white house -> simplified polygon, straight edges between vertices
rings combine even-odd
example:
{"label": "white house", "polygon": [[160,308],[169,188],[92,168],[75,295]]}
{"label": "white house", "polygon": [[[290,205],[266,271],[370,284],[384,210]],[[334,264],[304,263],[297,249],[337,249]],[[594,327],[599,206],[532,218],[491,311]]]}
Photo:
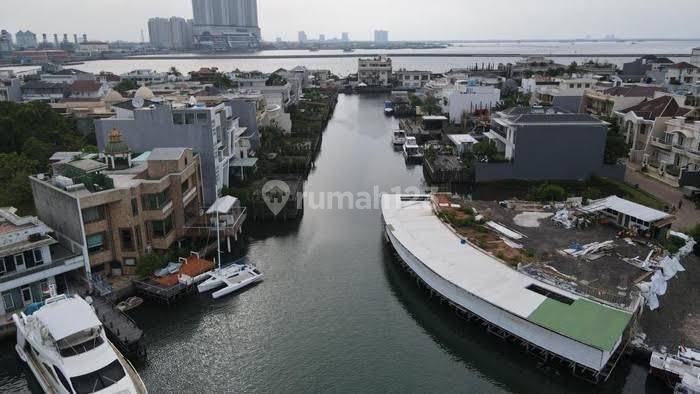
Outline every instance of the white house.
{"label": "white house", "polygon": [[477,110],[481,110],[485,109],[489,110],[496,106],[500,103],[500,90],[491,86],[478,85],[475,80],[463,81],[457,81],[453,88],[443,95],[443,108],[449,115],[450,122],[455,123],[461,123],[464,114],[471,113]]}
{"label": "white house", "polygon": [[363,83],[369,86],[388,86],[392,73],[392,59],[385,56],[375,56],[377,57],[365,58],[358,58],[358,83]]}

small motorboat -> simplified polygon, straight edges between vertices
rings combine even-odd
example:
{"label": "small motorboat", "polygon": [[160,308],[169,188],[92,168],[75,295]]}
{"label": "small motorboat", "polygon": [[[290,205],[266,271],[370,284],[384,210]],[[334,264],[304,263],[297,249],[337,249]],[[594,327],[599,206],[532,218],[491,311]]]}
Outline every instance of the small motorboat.
{"label": "small motorboat", "polygon": [[403,146],[403,153],[406,160],[419,160],[423,158],[423,154],[422,153],[415,137],[410,136],[407,137]]}
{"label": "small motorboat", "polygon": [[116,307],[119,311],[124,312],[131,310],[139,306],[143,303],[143,299],[139,297],[129,297],[129,298],[117,304]]}
{"label": "small motorboat", "polygon": [[406,135],[405,131],[398,129],[397,130],[393,130],[393,132],[392,141],[393,145],[403,146],[405,144],[406,140]]}
{"label": "small motorboat", "polygon": [[223,278],[232,278],[238,275],[246,266],[244,259],[240,259],[226,266],[205,273],[196,278],[199,283],[197,286],[199,293],[204,293],[215,289],[224,285]]}
{"label": "small motorboat", "polygon": [[394,113],[393,103],[390,101],[385,101],[384,106],[384,111],[385,115],[390,116]]}

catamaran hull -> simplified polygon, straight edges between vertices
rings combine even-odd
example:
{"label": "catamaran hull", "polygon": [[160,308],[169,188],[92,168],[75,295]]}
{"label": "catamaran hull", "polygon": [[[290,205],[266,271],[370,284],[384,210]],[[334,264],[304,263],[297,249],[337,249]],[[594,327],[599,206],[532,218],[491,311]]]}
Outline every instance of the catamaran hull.
{"label": "catamaran hull", "polygon": [[216,299],[220,298],[235,292],[248,286],[263,280],[263,276],[262,274],[249,278],[239,283],[233,285],[227,286],[219,290],[212,293],[212,298]]}

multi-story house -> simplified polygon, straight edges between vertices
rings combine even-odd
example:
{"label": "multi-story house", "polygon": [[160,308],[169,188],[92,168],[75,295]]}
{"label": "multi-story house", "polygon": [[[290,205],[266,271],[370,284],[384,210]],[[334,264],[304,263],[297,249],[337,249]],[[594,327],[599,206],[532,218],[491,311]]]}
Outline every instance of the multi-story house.
{"label": "multi-story house", "polygon": [[419,89],[423,88],[426,84],[430,82],[432,74],[430,71],[416,70],[408,70],[404,68],[397,70],[394,74],[395,79],[397,82],[399,87],[405,89]]}
{"label": "multi-story house", "polygon": [[682,116],[690,110],[680,106],[675,98],[669,95],[665,95],[619,111],[615,111],[620,130],[625,134],[627,143],[630,147],[630,161],[633,163],[641,163],[653,139],[658,138],[663,135],[666,128],[666,122],[676,116]]}
{"label": "multi-story house", "polygon": [[700,67],[694,65],[687,62],[681,62],[668,66],[665,70],[663,83],[667,85],[687,85],[700,84]]}
{"label": "multi-story house", "polygon": [[506,162],[500,163],[476,163],[476,181],[490,181],[504,179],[547,180],[582,180],[596,174],[618,178],[624,175],[624,168],[607,169],[604,163],[604,154],[608,124],[586,114],[576,114],[556,108],[530,107],[515,107],[496,113],[492,116],[491,129],[486,135],[502,154]]}
{"label": "multi-story house", "polygon": [[390,85],[390,79],[392,75],[392,59],[385,56],[377,56],[375,57],[358,59],[358,83],[373,87],[384,87]]}
{"label": "multi-story house", "polygon": [[23,101],[33,101],[56,102],[70,95],[69,89],[69,85],[65,83],[54,83],[37,80],[31,80],[26,82],[21,86],[22,98]]}
{"label": "multi-story house", "polygon": [[167,250],[178,240],[185,236],[189,227],[199,220],[203,208],[201,194],[200,157],[189,148],[157,148],[132,159],[130,149],[122,140],[119,132],[114,129],[102,156],[105,162],[79,156],[71,159],[70,155],[53,164],[54,172],[50,176],[41,174],[30,177],[34,201],[39,218],[67,238],[82,247],[89,259],[89,270],[92,274],[111,275],[133,274],[137,263],[144,254],[152,250]]}
{"label": "multi-story house", "polygon": [[22,98],[21,83],[20,79],[16,77],[12,71],[5,72],[0,72],[0,102],[4,101],[19,102]]}
{"label": "multi-story house", "polygon": [[49,293],[49,288],[53,286],[58,291],[66,291],[66,275],[80,275],[87,264],[81,246],[65,239],[52,236],[53,230],[36,217],[19,217],[14,208],[0,208],[0,337],[8,331],[10,323],[10,316],[14,311],[22,310],[31,303],[42,301]]}
{"label": "multi-story house", "polygon": [[657,94],[667,92],[664,88],[656,86],[649,86],[632,85],[628,86],[621,86],[609,88],[601,91],[593,89],[588,89],[584,92],[582,107],[582,112],[605,118],[613,116],[615,112],[634,106],[646,100],[654,98]]}
{"label": "multi-story house", "polygon": [[[666,129],[652,137],[642,163],[661,178],[660,179],[674,186],[684,186],[686,182],[683,172],[692,172],[697,173],[700,169],[700,120],[698,120],[697,109],[685,115],[695,114],[695,116],[678,116],[665,122]],[[698,186],[696,182],[693,186]]]}
{"label": "multi-story house", "polygon": [[457,124],[462,122],[464,115],[473,113],[478,110],[490,110],[500,103],[500,90],[491,86],[479,84],[476,80],[463,80],[457,82],[441,95],[442,99],[441,101],[443,112],[449,114],[449,121]]}
{"label": "multi-story house", "polygon": [[95,75],[90,73],[75,69],[69,68],[63,69],[53,72],[49,73],[42,73],[40,76],[41,81],[53,83],[60,83],[71,84],[76,81],[93,81],[96,79]]}
{"label": "multi-story house", "polygon": [[144,84],[162,83],[168,81],[168,74],[164,72],[158,72],[154,70],[144,69],[137,69],[121,75],[121,79],[125,79],[132,80],[138,84],[146,85]]}
{"label": "multi-story house", "polygon": [[[240,136],[246,134],[246,128],[240,126],[238,117],[234,116],[232,108],[223,99],[216,102],[200,103],[172,103],[161,101],[151,101],[146,99],[142,106],[140,102],[128,101],[114,105],[115,116],[95,121],[96,138],[99,150],[104,150],[108,142],[111,131],[116,128],[120,131],[126,143],[136,152],[144,152],[159,148],[180,147],[185,146],[194,149],[201,158],[202,180],[204,203],[208,205],[212,204],[220,194],[223,187],[229,185],[230,173],[229,169],[231,160],[241,153]],[[259,136],[252,136],[254,144]],[[140,97],[151,97],[145,93]],[[147,88],[142,86],[141,92]]]}
{"label": "multi-story house", "polygon": [[564,78],[558,78],[554,79],[556,84],[550,84],[534,85],[536,86],[531,98],[531,103],[548,106],[557,106],[571,112],[580,112],[582,100],[585,91],[595,86],[597,81],[592,76],[574,76]]}

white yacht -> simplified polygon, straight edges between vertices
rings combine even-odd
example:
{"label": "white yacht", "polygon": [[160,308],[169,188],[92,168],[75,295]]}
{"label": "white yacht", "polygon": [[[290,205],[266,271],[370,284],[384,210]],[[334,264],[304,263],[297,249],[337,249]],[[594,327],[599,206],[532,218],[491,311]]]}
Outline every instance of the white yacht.
{"label": "white yacht", "polygon": [[204,274],[203,282],[198,285],[198,291],[202,293],[214,290],[218,288],[223,287],[219,290],[212,292],[212,298],[217,299],[234,292],[247,286],[262,281],[264,276],[255,266],[248,264],[241,264],[242,260],[239,260],[231,265],[208,272]]}
{"label": "white yacht", "polygon": [[90,304],[78,296],[57,295],[48,299],[45,302],[12,317],[17,329],[17,344],[15,348],[21,359],[27,363],[44,391],[48,393],[68,393],[73,394],[96,393],[147,393],[146,387],[133,367],[113,345],[107,338],[102,325]]}
{"label": "white yacht", "polygon": [[411,136],[407,136],[405,140],[403,147],[403,152],[404,156],[407,160],[414,159],[422,159],[423,155],[420,149],[420,147],[417,143],[416,138]]}
{"label": "white yacht", "polygon": [[393,132],[392,141],[394,145],[404,145],[406,141],[406,134],[404,130],[396,129]]}

